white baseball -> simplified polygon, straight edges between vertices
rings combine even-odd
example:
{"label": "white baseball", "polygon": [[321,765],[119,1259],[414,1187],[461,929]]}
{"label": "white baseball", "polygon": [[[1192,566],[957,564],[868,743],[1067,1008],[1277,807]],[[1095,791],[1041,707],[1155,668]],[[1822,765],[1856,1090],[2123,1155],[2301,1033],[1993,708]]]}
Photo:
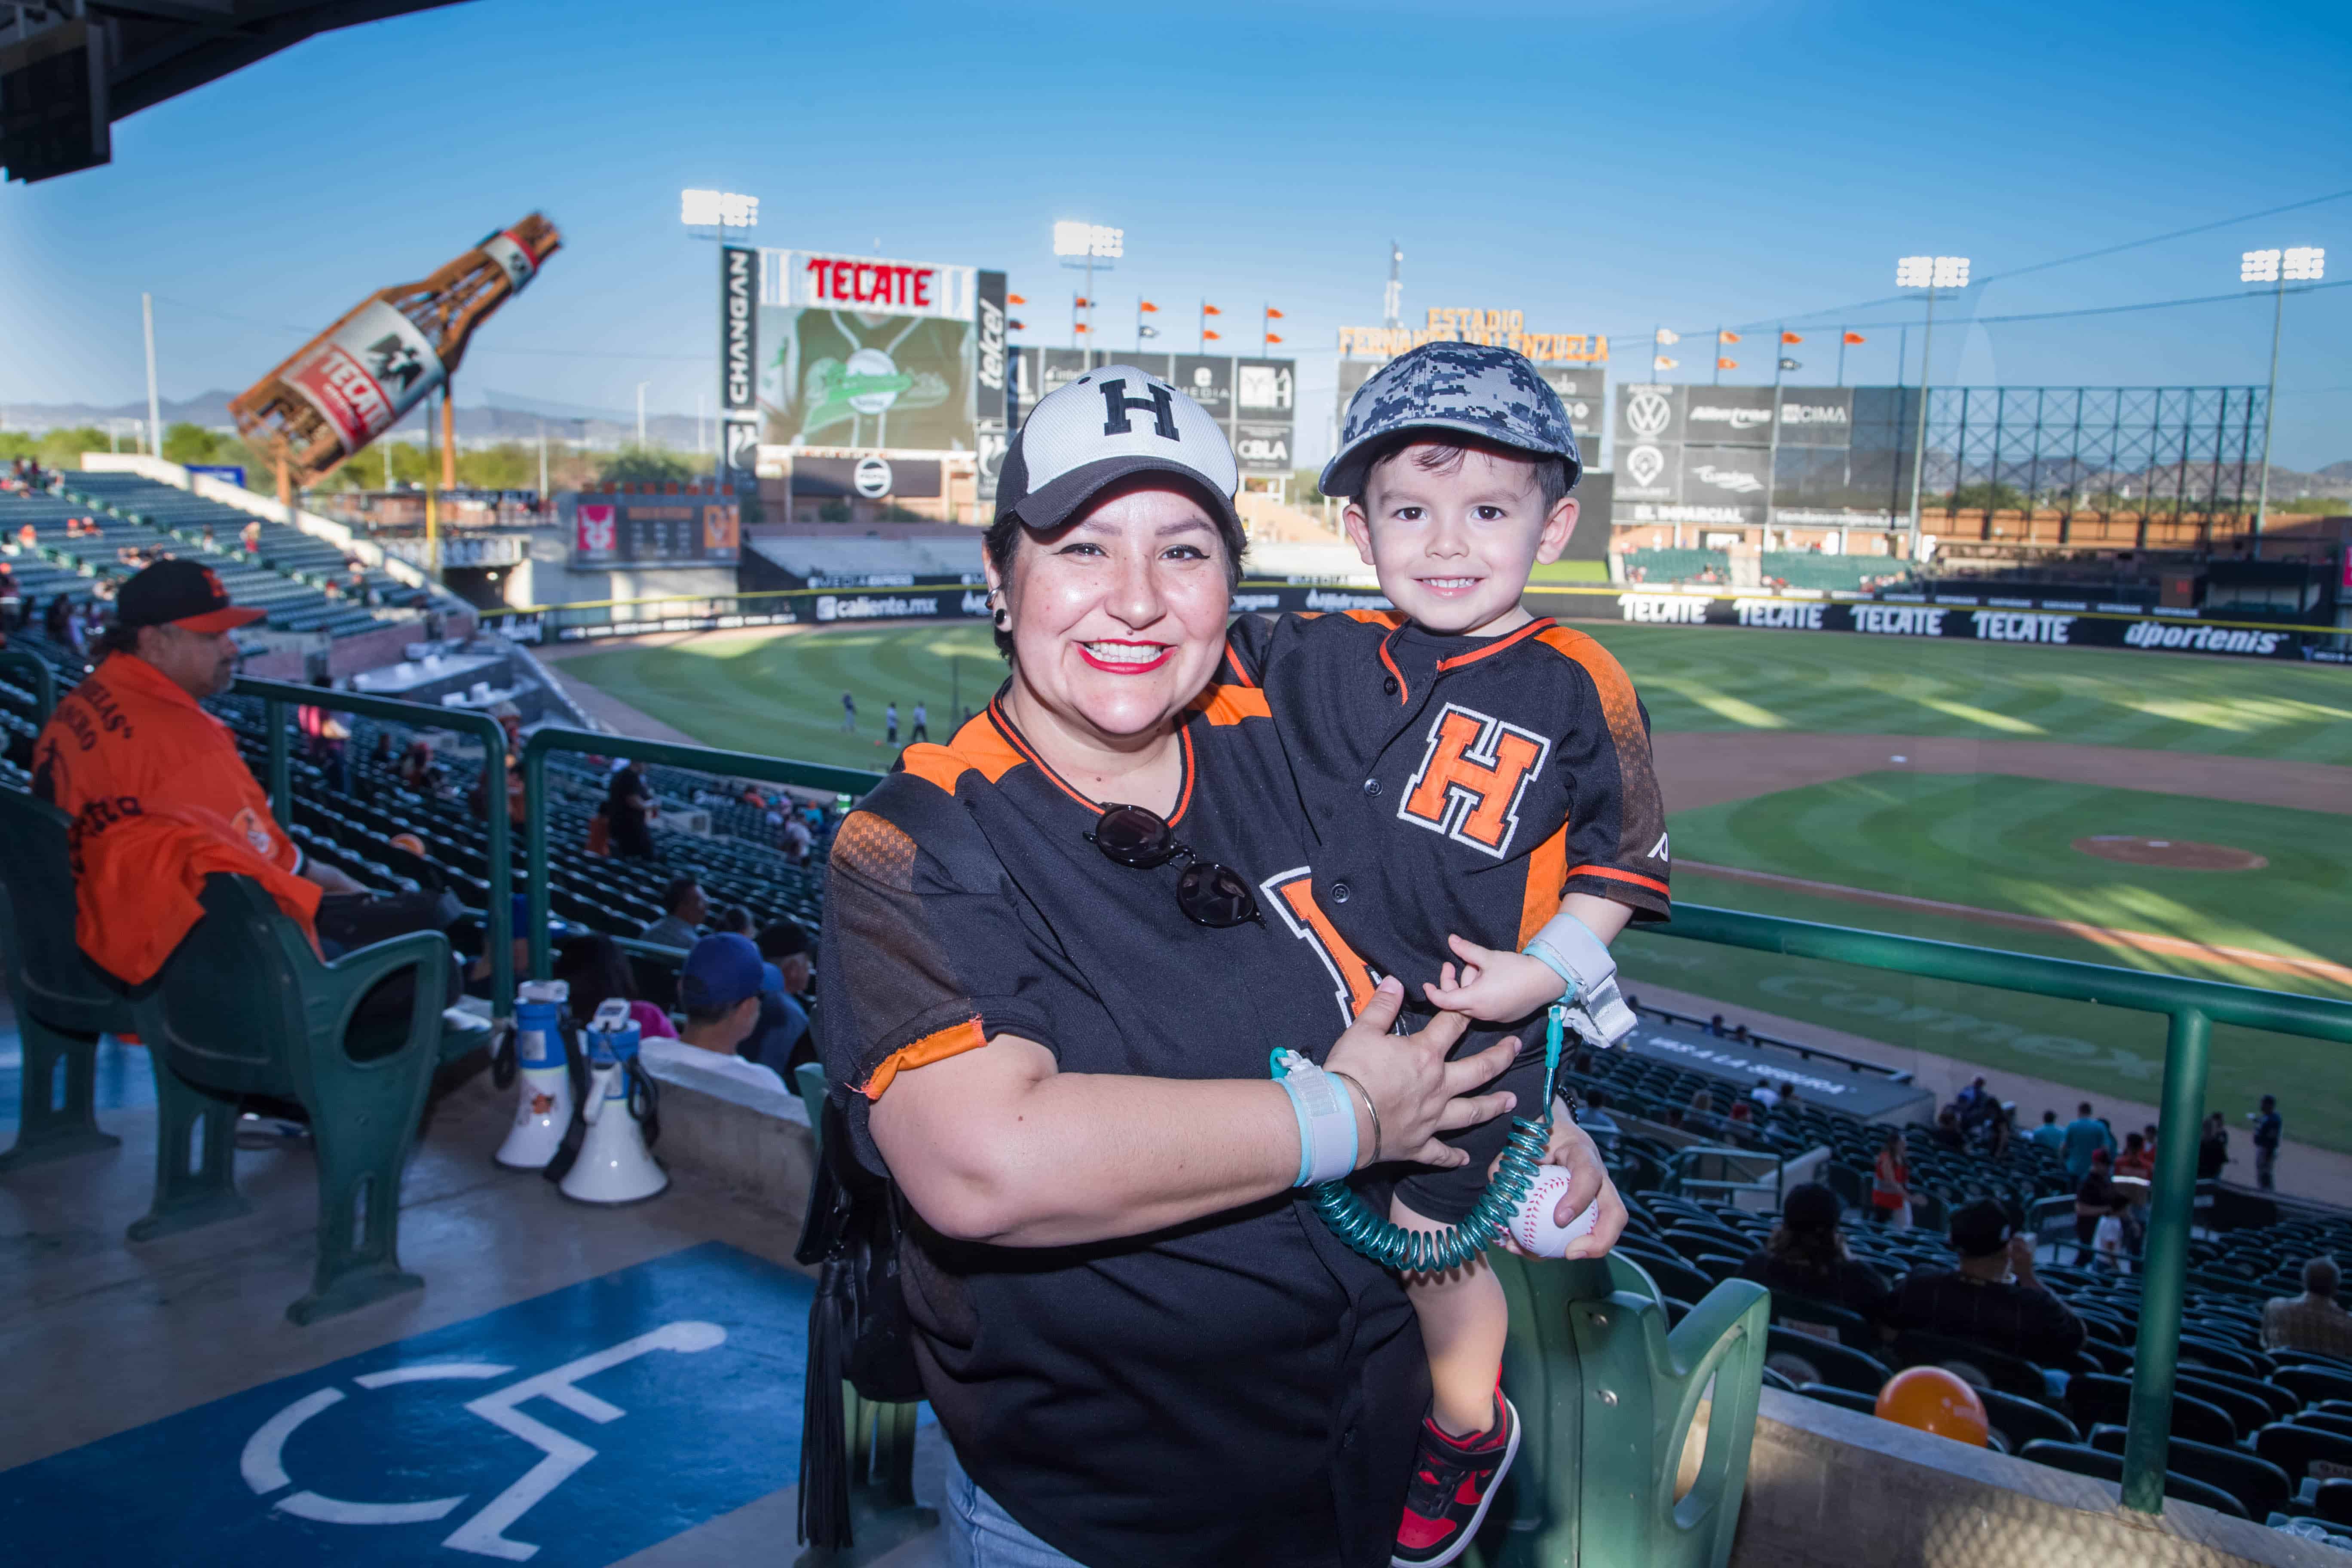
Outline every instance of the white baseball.
{"label": "white baseball", "polygon": [[1598,1197],[1563,1226],[1555,1223],[1554,1214],[1570,1187],[1570,1173],[1565,1167],[1549,1164],[1540,1166],[1525,1198],[1521,1202],[1509,1226],[1509,1237],[1524,1251],[1536,1257],[1562,1258],[1570,1242],[1591,1232],[1597,1221]]}

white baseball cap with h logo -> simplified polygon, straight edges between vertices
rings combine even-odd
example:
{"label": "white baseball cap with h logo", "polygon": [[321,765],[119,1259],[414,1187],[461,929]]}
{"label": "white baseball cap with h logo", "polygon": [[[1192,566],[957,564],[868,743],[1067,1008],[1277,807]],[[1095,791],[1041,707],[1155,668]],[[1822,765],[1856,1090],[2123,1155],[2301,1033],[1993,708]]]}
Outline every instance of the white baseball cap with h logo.
{"label": "white baseball cap with h logo", "polygon": [[1104,488],[1139,474],[1164,472],[1187,481],[1236,531],[1241,526],[1232,500],[1240,482],[1235,459],[1221,425],[1195,401],[1166,381],[1134,366],[1115,364],[1095,368],[1038,401],[1011,444],[1000,472],[996,516],[1013,515],[1030,529],[1051,531],[1076,517]]}

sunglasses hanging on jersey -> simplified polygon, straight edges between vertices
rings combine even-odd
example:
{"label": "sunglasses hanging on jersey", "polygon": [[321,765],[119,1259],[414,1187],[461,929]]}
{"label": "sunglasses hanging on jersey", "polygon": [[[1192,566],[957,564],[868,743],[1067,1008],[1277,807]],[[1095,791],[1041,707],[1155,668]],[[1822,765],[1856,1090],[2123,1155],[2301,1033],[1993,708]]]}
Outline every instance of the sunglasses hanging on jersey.
{"label": "sunglasses hanging on jersey", "polygon": [[1094,831],[1085,836],[1109,859],[1132,868],[1151,869],[1178,859],[1185,864],[1177,884],[1177,901],[1182,913],[1198,925],[1219,930],[1262,920],[1257,903],[1245,879],[1231,868],[1202,858],[1176,838],[1169,823],[1149,809],[1134,805],[1107,804]]}

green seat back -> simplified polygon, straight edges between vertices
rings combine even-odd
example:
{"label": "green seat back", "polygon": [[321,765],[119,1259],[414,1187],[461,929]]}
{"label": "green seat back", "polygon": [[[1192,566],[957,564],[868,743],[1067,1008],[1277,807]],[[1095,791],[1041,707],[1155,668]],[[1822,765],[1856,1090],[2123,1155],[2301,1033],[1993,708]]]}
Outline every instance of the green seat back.
{"label": "green seat back", "polygon": [[28,795],[0,789],[0,951],[5,951],[10,993],[19,1005],[52,1027],[83,1035],[129,1032],[131,1026],[126,990],[89,961],[76,942],[78,910],[69,850],[70,817]]}
{"label": "green seat back", "polygon": [[[1497,1568],[1576,1568],[1577,1564],[1620,1563],[1643,1568],[1720,1568],[1728,1559],[1747,1475],[1762,1374],[1769,1293],[1758,1284],[1735,1279],[1716,1287],[1670,1330],[1660,1292],[1639,1266],[1621,1257],[1582,1261],[1527,1260],[1500,1252],[1489,1253],[1510,1305],[1504,1380],[1523,1421],[1522,1453],[1497,1512],[1507,1522],[1493,1531],[1498,1549],[1485,1560]],[[1685,1455],[1701,1415],[1707,1421],[1702,1444]]]}

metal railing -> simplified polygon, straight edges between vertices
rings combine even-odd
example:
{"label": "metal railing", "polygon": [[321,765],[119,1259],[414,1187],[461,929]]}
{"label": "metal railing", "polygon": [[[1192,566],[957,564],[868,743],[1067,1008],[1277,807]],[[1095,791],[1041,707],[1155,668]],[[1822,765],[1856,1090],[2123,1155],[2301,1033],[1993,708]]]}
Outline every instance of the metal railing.
{"label": "metal railing", "polygon": [[2216,1022],[2352,1044],[2352,1003],[1698,906],[1676,905],[1670,921],[1652,929],[1657,934],[2163,1015],[2168,1019],[2152,1210],[2142,1262],[2143,1280],[2121,1493],[2124,1507],[2160,1513],[2187,1277],[2187,1247],[2192,1222],[2199,1134],[2209,1069],[2211,1025]]}
{"label": "metal railing", "polygon": [[[477,740],[482,744],[487,810],[488,908],[486,912],[493,1012],[502,1018],[509,1014],[513,994],[511,830],[506,803],[508,771],[503,727],[485,713],[295,683],[238,677],[230,692],[264,702],[268,752],[268,788],[275,815],[282,826],[292,824],[290,707],[317,706],[337,713],[357,713],[419,728],[442,728]],[[544,950],[544,877],[538,875],[535,884],[541,929],[536,942]]]}
{"label": "metal railing", "polygon": [[526,805],[525,855],[529,876],[530,974],[538,979],[551,977],[551,954],[548,933],[550,893],[547,828],[547,758],[558,752],[623,757],[691,770],[862,796],[881,782],[883,774],[692,745],[549,726],[530,735],[522,752]]}

